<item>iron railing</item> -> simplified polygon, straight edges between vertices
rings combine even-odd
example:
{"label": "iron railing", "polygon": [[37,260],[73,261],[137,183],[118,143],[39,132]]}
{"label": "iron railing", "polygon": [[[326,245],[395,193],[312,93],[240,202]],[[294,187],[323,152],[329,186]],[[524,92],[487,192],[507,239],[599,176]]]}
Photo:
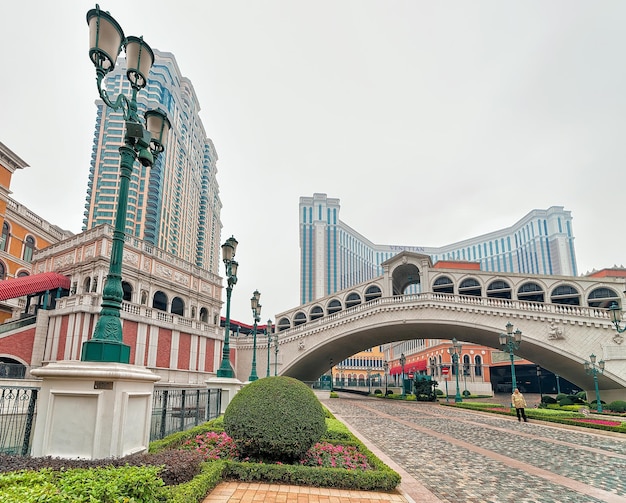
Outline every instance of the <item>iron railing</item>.
{"label": "iron railing", "polygon": [[[163,438],[172,433],[185,430],[219,416],[221,412],[221,389],[155,389],[153,393],[153,408],[151,420],[150,441]],[[29,455],[36,416],[36,404],[39,387],[0,386],[0,453],[25,456]]]}
{"label": "iron railing", "polygon": [[174,432],[183,431],[219,416],[221,409],[221,389],[155,389],[153,396],[153,402],[150,441],[161,439]]}

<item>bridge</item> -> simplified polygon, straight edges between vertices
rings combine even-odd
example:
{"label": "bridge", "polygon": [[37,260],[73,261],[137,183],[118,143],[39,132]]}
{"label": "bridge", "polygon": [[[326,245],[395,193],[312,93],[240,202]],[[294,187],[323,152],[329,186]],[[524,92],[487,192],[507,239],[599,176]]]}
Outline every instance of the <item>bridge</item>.
{"label": "bridge", "polygon": [[[402,252],[383,263],[383,275],[277,315],[278,357],[278,373],[306,381],[313,381],[335,364],[360,351],[382,344],[415,339],[453,339],[499,349],[499,336],[509,321],[523,333],[521,346],[514,354],[531,361],[593,393],[594,387],[593,377],[586,374],[583,363],[593,354],[606,363],[604,373],[597,376],[602,399],[607,402],[626,398],[626,346],[611,321],[608,309],[612,302],[624,305],[624,278],[551,276],[502,273],[481,271],[472,263],[439,262],[433,265],[429,256],[410,252]],[[239,338],[237,342],[237,375],[248,375],[251,366],[253,345]],[[257,360],[262,361],[268,338],[259,336],[257,343]],[[414,293],[407,294],[412,284]]]}

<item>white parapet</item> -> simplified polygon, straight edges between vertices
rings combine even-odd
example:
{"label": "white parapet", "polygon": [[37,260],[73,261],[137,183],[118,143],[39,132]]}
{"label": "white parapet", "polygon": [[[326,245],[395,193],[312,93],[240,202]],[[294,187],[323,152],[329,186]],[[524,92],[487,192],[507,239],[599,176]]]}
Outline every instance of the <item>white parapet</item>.
{"label": "white parapet", "polygon": [[119,457],[148,450],[154,383],[161,378],[144,367],[119,363],[71,361],[59,361],[34,370],[30,373],[43,380],[37,406],[38,410],[32,446],[32,456],[49,456],[65,458],[100,459],[111,457]]}
{"label": "white parapet", "polygon": [[223,414],[231,400],[235,395],[244,385],[241,381],[235,378],[217,377],[213,377],[205,381],[206,384],[209,389],[221,389],[221,408],[220,413]]}

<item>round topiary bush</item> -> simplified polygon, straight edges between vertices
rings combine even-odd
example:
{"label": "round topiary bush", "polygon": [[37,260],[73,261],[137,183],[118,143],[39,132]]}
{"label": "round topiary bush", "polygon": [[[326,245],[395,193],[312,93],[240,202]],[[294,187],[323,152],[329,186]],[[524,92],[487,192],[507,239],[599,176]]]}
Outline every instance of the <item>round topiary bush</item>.
{"label": "round topiary bush", "polygon": [[607,405],[607,409],[608,409],[614,412],[620,412],[618,413],[626,412],[626,401],[619,400],[611,402]]}
{"label": "round topiary bush", "polygon": [[326,430],[325,417],[323,407],[311,389],[302,382],[292,378],[283,376],[263,378],[248,384],[237,393],[229,404],[224,415],[224,430],[236,443],[242,456],[261,460],[291,462],[298,460],[322,437]]}
{"label": "round topiary bush", "polygon": [[375,389],[374,392],[375,395],[382,395],[382,390],[378,389]]}
{"label": "round topiary bush", "polygon": [[545,404],[556,404],[557,402],[557,400],[551,396],[545,395],[541,398],[541,402]]}

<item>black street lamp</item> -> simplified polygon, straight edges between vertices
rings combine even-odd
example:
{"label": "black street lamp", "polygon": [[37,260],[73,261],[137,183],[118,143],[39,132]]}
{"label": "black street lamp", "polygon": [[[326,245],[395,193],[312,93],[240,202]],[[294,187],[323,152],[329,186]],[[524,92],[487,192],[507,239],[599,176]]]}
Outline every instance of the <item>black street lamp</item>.
{"label": "black street lamp", "polygon": [[[122,110],[125,123],[124,145],[120,147],[120,176],[118,198],[109,269],[103,290],[100,316],[94,330],[93,337],[82,345],[81,361],[130,363],[130,346],[124,344],[120,315],[123,292],[121,276],[129,186],[135,161],[139,160],[143,166],[152,166],[157,156],[163,151],[171,125],[164,111],[159,109],[146,111],[143,121],[138,117],[137,102],[137,93],[146,86],[149,72],[154,60],[153,50],[140,37],[126,37],[117,21],[108,12],[102,11],[97,4],[95,9],[89,10],[87,14],[90,43],[89,56],[96,69],[98,93],[107,106],[117,111]],[[102,85],[103,78],[113,70],[122,49],[125,49],[127,69],[126,75],[132,90],[130,99],[121,93],[113,102]]]}
{"label": "black street lamp", "polygon": [[513,331],[514,325],[509,321],[506,326],[507,333],[501,333],[499,336],[499,342],[503,351],[507,351],[510,357],[512,384],[512,392],[517,388],[514,359],[514,351],[520,348],[522,340],[522,333],[518,328],[514,333]]}
{"label": "black street lamp", "polygon": [[259,304],[260,296],[261,295],[259,291],[255,290],[251,299],[251,307],[253,314],[254,321],[253,330],[253,357],[252,362],[251,373],[248,380],[253,381],[258,380],[257,372],[256,367],[257,333],[257,323],[260,321],[261,309],[262,306]]}
{"label": "black street lamp", "polygon": [[455,367],[456,383],[456,389],[455,402],[463,402],[460,392],[459,379],[459,360],[462,350],[462,345],[453,337],[452,343],[452,347],[447,349],[452,358],[454,369]]}
{"label": "black street lamp", "polygon": [[542,378],[541,367],[538,365],[537,364],[536,370],[539,388],[540,394],[540,402],[543,402],[542,381]]}
{"label": "black street lamp", "polygon": [[371,376],[372,368],[370,367],[367,368],[368,387],[368,394],[371,394]]}
{"label": "black street lamp", "polygon": [[383,363],[383,365],[385,376],[385,397],[389,396],[388,395],[388,379],[389,363],[386,359]]}
{"label": "black street lamp", "polygon": [[[278,340],[278,333],[274,333],[274,354],[275,358],[274,365],[274,376],[277,376],[278,356],[279,351]],[[270,323],[271,325],[271,320]]]}
{"label": "black street lamp", "polygon": [[596,367],[596,357],[593,353],[590,356],[590,361],[585,361],[584,364],[585,372],[588,374],[593,376],[596,398],[596,408],[599,413],[603,412],[598,383],[597,374],[603,374],[605,367],[605,362],[601,359]]}
{"label": "black street lamp", "polygon": [[221,365],[217,372],[217,377],[223,377],[230,378],[234,377],[234,371],[230,362],[229,331],[230,333],[230,312],[231,296],[232,290],[237,281],[237,273],[238,263],[234,259],[238,243],[232,235],[222,246],[222,258],[225,265],[227,278],[226,299],[226,307],[225,330],[224,342]]}
{"label": "black street lamp", "polygon": [[405,357],[404,353],[401,353],[400,359],[401,369],[402,374],[401,375],[401,382],[402,396],[404,399],[405,395],[405,389],[404,382],[406,357]]}
{"label": "black street lamp", "polygon": [[270,377],[270,351],[272,340],[272,322],[270,318],[267,322],[266,328],[267,344],[267,366],[266,377]]}

